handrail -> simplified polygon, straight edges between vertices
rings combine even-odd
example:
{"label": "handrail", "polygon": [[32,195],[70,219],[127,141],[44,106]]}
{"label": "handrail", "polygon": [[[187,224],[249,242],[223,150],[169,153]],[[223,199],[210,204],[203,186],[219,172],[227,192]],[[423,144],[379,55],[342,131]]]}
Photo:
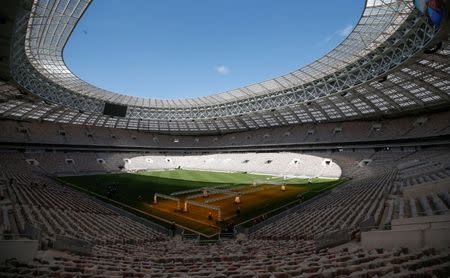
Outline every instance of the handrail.
{"label": "handrail", "polygon": [[[395,227],[413,226],[417,226],[428,225],[427,229],[430,229],[432,224],[444,223],[448,223],[450,224],[450,219],[448,220],[443,220],[429,221],[413,223],[406,223],[396,224]],[[380,225],[375,225],[377,226],[371,226],[363,227],[369,231],[392,231],[392,229],[386,229],[380,228]],[[421,217],[413,217],[411,218],[405,218],[408,219],[416,219]],[[419,228],[417,229],[424,230],[424,228],[423,228]],[[390,225],[390,228],[392,228],[392,225]],[[359,229],[359,226],[356,228]],[[449,224],[449,227],[450,229],[450,225]]]}
{"label": "handrail", "polygon": [[14,240],[18,239],[29,240],[33,240],[28,238],[30,237],[26,234],[20,233],[9,233],[1,232],[0,235],[0,240]]}

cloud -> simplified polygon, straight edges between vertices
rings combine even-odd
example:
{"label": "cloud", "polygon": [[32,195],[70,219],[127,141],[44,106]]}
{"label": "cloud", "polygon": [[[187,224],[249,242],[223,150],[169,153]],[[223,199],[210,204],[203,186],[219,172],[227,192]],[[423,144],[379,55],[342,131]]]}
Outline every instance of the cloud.
{"label": "cloud", "polygon": [[346,27],[337,31],[336,34],[342,37],[346,37],[350,34],[354,27],[352,26],[354,25],[347,25]]}
{"label": "cloud", "polygon": [[215,67],[215,70],[218,74],[222,75],[226,75],[230,73],[230,69],[226,66],[225,65],[222,65]]}
{"label": "cloud", "polygon": [[352,31],[354,27],[353,25],[349,24],[348,25],[341,29],[337,30],[333,33],[329,35],[324,38],[322,43],[328,43],[338,37],[340,38],[344,38],[348,36]]}
{"label": "cloud", "polygon": [[334,35],[331,35],[327,36],[324,40],[324,42],[328,43],[329,42],[333,39]]}

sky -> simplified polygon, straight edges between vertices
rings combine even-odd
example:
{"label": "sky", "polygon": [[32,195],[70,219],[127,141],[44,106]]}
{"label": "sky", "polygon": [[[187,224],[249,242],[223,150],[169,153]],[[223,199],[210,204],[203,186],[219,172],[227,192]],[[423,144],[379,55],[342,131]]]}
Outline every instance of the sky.
{"label": "sky", "polygon": [[94,0],[77,25],[64,50],[64,59],[71,71],[82,79],[103,89],[135,96],[170,99],[206,96],[263,81],[295,70],[319,58],[337,46],[351,31],[360,18],[365,0],[321,0],[317,1],[297,0]]}

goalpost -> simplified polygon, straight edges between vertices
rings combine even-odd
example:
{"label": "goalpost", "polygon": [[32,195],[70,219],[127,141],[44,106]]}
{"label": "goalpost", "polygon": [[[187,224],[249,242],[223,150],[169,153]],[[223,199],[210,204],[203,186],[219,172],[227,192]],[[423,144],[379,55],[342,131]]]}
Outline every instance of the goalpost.
{"label": "goalpost", "polygon": [[252,186],[255,187],[262,185],[267,185],[269,189],[270,188],[280,187],[281,191],[286,191],[286,183],[283,179],[283,181],[279,181],[259,180],[253,180]]}
{"label": "goalpost", "polygon": [[208,209],[208,210],[216,212],[218,222],[219,220],[220,222],[222,218],[221,211],[220,207],[212,205],[206,204],[207,203],[202,203],[190,200],[187,200],[186,203],[187,204],[194,206],[196,206]]}
{"label": "goalpost", "polygon": [[158,198],[174,201],[177,203],[177,210],[179,210],[181,209],[180,204],[180,200],[179,198],[168,195],[163,194],[159,193],[155,193],[154,196],[153,204],[155,205],[158,204]]}
{"label": "goalpost", "polygon": [[[175,208],[174,201],[176,205],[176,212],[183,214],[188,218],[195,219],[202,219],[212,221],[223,221],[222,209],[221,207],[223,204],[227,207],[224,207],[225,218],[228,218],[231,207],[229,207],[230,203],[220,203],[220,205],[212,205],[212,203],[217,203],[221,201],[234,198],[234,202],[235,209],[240,211],[239,205],[240,205],[244,196],[253,194],[257,192],[277,188],[284,192],[287,189],[285,181],[253,180],[252,185],[241,185],[228,188],[229,187],[218,186],[209,188],[205,187],[177,192],[174,192],[170,195],[155,193],[153,202],[156,208],[159,203],[159,199],[161,199],[161,209],[167,210],[167,208]],[[171,203],[166,201],[171,201]]]}

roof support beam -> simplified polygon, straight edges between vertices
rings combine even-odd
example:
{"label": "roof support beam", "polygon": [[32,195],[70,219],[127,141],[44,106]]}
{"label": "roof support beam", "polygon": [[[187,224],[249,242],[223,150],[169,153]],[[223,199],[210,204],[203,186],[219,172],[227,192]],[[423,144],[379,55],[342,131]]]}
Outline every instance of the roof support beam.
{"label": "roof support beam", "polygon": [[335,108],[333,109],[337,111],[336,112],[341,116],[339,117],[344,118],[346,117],[343,113],[335,104],[335,103],[328,98],[325,98],[325,102],[331,106],[333,108]]}
{"label": "roof support beam", "polygon": [[416,103],[421,106],[424,106],[424,102],[413,94],[409,92],[409,91],[397,84],[393,82],[388,79],[382,84],[389,88],[392,88],[409,98],[413,100]]}
{"label": "roof support beam", "polygon": [[3,111],[3,116],[6,117],[12,115],[12,114],[16,109],[20,109],[22,107],[26,106],[27,103],[23,103],[13,106],[4,112]]}
{"label": "roof support beam", "polygon": [[317,108],[323,115],[327,121],[331,120],[331,118],[330,117],[322,107],[321,104],[320,104],[316,102],[312,102],[312,104],[311,104],[313,108]]}
{"label": "roof support beam", "polygon": [[285,116],[282,116],[278,110],[276,110],[272,112],[272,114],[280,126],[283,125],[284,125],[288,124],[284,117]]}
{"label": "roof support beam", "polygon": [[364,94],[356,93],[355,96],[356,97],[360,99],[367,105],[372,109],[378,114],[382,112],[381,111],[373,102],[368,99],[367,98]]}
{"label": "roof support beam", "polygon": [[247,123],[243,120],[241,116],[237,115],[239,116],[234,117],[233,119],[234,119],[242,124],[245,128],[245,129],[249,130],[250,128]]}
{"label": "roof support beam", "polygon": [[363,117],[363,115],[359,109],[351,102],[351,99],[347,99],[347,98],[340,95],[336,97],[338,98],[336,99],[340,100],[351,108],[359,117]]}
{"label": "roof support beam", "polygon": [[419,86],[424,88],[437,95],[446,100],[450,100],[450,96],[443,92],[441,90],[430,83],[428,83],[419,78],[417,78],[409,74],[402,71],[400,71],[396,73],[396,74],[410,80],[412,82]]}
{"label": "roof support beam", "polygon": [[312,122],[316,123],[317,121],[316,119],[311,113],[306,105],[302,105],[302,107],[303,109],[310,118]]}
{"label": "roof support beam", "polygon": [[368,89],[367,90],[373,93],[388,103],[395,109],[399,111],[403,110],[402,109],[400,105],[398,104],[392,99],[386,95],[381,91],[375,88],[369,84],[365,84],[364,87]]}
{"label": "roof support beam", "polygon": [[301,123],[303,122],[301,120],[293,110],[291,107],[287,107],[286,110],[289,111],[292,116],[296,121],[296,122],[300,124]]}

